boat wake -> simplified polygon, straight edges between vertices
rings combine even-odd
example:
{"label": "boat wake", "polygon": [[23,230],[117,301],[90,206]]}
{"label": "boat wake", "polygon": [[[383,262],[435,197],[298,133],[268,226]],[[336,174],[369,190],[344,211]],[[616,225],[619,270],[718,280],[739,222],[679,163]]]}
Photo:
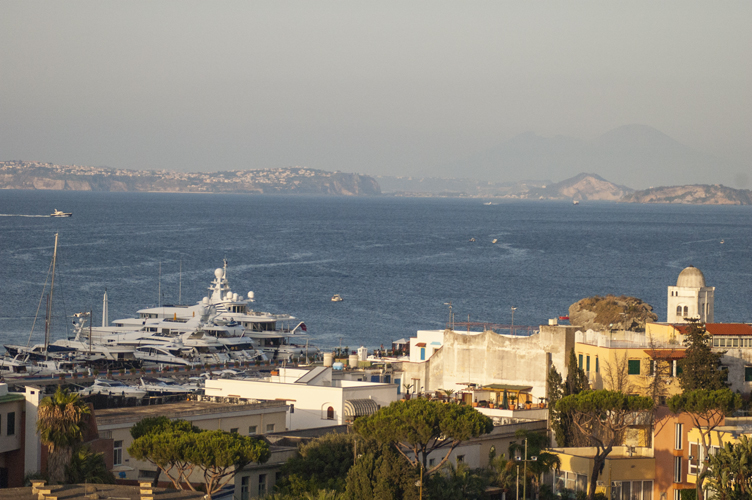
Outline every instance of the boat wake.
{"label": "boat wake", "polygon": [[17,217],[38,218],[51,218],[54,216],[50,215],[34,215],[14,214],[0,214],[1,217]]}

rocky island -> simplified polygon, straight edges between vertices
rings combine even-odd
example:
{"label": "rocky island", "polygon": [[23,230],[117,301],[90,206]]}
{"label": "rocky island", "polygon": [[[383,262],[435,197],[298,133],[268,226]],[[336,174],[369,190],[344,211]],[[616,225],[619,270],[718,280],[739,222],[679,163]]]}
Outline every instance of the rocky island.
{"label": "rocky island", "polygon": [[752,205],[752,191],[731,188],[721,185],[714,185],[694,185],[659,187],[636,191],[627,194],[619,201],[631,203],[664,203],[697,204],[738,205]]}
{"label": "rocky island", "polygon": [[657,322],[657,316],[653,311],[652,306],[635,297],[608,295],[604,297],[595,296],[582,299],[569,307],[569,318],[571,324],[581,327],[585,330],[589,329],[600,331],[613,329],[633,331],[644,331],[646,322]]}
{"label": "rocky island", "polygon": [[303,167],[276,168],[272,169],[226,171],[209,173],[133,170],[19,161],[0,162],[0,189],[61,190],[86,191],[122,191],[214,193],[297,194],[353,196],[381,195],[379,184],[371,177],[353,173],[331,172]]}

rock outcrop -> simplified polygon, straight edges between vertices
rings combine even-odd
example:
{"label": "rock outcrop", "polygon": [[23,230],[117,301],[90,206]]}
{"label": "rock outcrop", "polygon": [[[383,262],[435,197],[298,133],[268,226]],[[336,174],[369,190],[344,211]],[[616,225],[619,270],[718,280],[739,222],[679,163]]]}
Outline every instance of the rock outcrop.
{"label": "rock outcrop", "polygon": [[635,297],[608,295],[604,297],[595,296],[582,299],[569,307],[569,313],[570,323],[585,330],[591,329],[597,331],[613,329],[635,331],[644,331],[646,322],[657,321],[657,316],[653,311],[652,306]]}
{"label": "rock outcrop", "polygon": [[752,191],[735,189],[715,184],[717,185],[694,185],[659,187],[636,191],[625,195],[620,201],[624,202],[639,203],[709,204],[726,205],[752,205]]}

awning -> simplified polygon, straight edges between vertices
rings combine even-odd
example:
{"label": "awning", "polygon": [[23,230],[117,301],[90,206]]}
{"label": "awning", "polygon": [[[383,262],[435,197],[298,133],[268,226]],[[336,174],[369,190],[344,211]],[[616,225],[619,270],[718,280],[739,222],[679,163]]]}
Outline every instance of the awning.
{"label": "awning", "polygon": [[426,343],[424,342],[420,342],[422,343],[416,343],[415,346],[418,347],[426,347]]}
{"label": "awning", "polygon": [[661,359],[668,360],[681,359],[685,357],[686,353],[684,349],[647,349],[643,351],[653,359]]}
{"label": "awning", "polygon": [[513,392],[528,392],[532,391],[532,386],[511,385],[503,384],[491,384],[482,386],[479,390],[484,391],[484,390],[493,391],[501,391],[505,390]]}
{"label": "awning", "polygon": [[378,405],[371,399],[356,399],[354,400],[346,400],[344,406],[345,417],[354,417],[370,415],[378,411]]}

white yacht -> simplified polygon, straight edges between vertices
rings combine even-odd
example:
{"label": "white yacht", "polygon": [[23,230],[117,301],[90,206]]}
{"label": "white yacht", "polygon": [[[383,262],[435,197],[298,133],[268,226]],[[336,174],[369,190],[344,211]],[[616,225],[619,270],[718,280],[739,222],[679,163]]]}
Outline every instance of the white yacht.
{"label": "white yacht", "polygon": [[231,291],[227,276],[227,261],[222,268],[217,268],[214,272],[214,279],[208,289],[210,293],[194,306],[169,305],[138,310],[138,318],[120,319],[113,322],[114,327],[125,327],[159,330],[166,331],[168,324],[174,326],[183,324],[185,330],[192,328],[211,332],[222,331],[221,335],[209,334],[224,343],[223,339],[231,337],[242,337],[247,341],[252,341],[256,349],[272,359],[288,359],[293,356],[305,355],[314,356],[318,353],[318,349],[309,343],[305,324],[289,314],[276,314],[252,310],[249,306],[255,299],[254,292],[248,292],[245,297]]}
{"label": "white yacht", "polygon": [[68,213],[55,209],[54,209],[52,214],[49,215],[52,217],[72,217],[73,213]]}
{"label": "white yacht", "polygon": [[171,379],[165,378],[140,378],[141,385],[140,386],[143,390],[147,391],[149,395],[166,395],[187,394],[195,391],[194,387],[187,387],[178,383]]}
{"label": "white yacht", "polygon": [[101,379],[96,379],[91,386],[78,391],[78,394],[85,397],[95,395],[121,396],[129,398],[141,399],[147,395],[147,390],[127,385],[121,381]]}
{"label": "white yacht", "polygon": [[334,294],[331,299],[332,302],[340,302],[344,300],[339,294]]}
{"label": "white yacht", "polygon": [[180,346],[172,344],[168,344],[163,346],[148,345],[137,347],[134,352],[134,356],[142,362],[144,366],[167,365],[192,367],[196,364],[184,357]]}

